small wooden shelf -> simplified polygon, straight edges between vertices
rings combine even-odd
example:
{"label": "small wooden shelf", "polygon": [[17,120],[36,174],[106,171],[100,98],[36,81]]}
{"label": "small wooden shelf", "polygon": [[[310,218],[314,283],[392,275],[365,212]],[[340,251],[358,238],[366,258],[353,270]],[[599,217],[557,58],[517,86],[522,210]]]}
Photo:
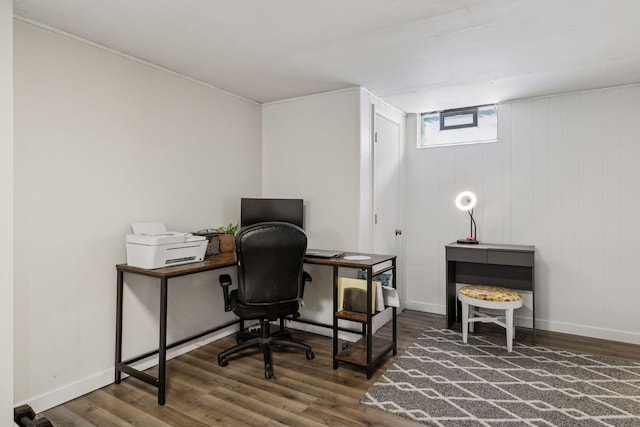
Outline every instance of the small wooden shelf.
{"label": "small wooden shelf", "polygon": [[[339,268],[356,268],[361,271],[365,271],[367,284],[364,290],[368,293],[372,292],[373,288],[372,278],[388,272],[393,276],[392,288],[396,288],[396,255],[368,255],[362,260],[346,260],[342,258],[320,259],[309,261],[318,264],[331,265],[333,270],[333,369],[337,369],[339,363],[350,364],[366,370],[367,380],[371,378],[374,366],[380,363],[385,356],[389,353],[397,354],[396,307],[392,308],[392,339],[375,338],[373,331],[373,320],[378,313],[374,312],[366,313],[338,309]],[[338,336],[340,319],[362,324],[361,343],[351,343],[343,350],[339,352],[339,341]],[[368,305],[373,301],[373,295],[367,294]],[[367,345],[372,352],[367,352]],[[379,268],[375,272],[373,268]],[[348,331],[357,333],[357,331]]]}
{"label": "small wooden shelf", "polygon": [[363,323],[367,323],[367,314],[365,313],[346,310],[341,310],[335,314],[337,318],[346,320]]}
{"label": "small wooden shelf", "polygon": [[[349,343],[346,348],[339,352],[336,356],[336,360],[356,365],[363,367],[367,367],[367,350],[365,342],[358,342],[356,343]],[[373,336],[372,339],[372,360],[375,360],[382,356],[394,348],[394,344],[392,340]]]}

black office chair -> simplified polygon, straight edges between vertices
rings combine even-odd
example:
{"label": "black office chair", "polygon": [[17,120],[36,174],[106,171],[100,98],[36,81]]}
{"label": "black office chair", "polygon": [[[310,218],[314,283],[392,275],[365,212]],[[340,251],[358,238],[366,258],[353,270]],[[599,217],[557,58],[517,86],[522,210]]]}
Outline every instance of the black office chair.
{"label": "black office chair", "polygon": [[265,367],[265,378],[273,378],[273,367],[271,346],[290,347],[305,350],[307,360],[314,359],[314,354],[310,346],[292,340],[289,333],[282,329],[271,335],[269,321],[275,321],[286,316],[296,317],[300,306],[302,289],[304,283],[303,264],[307,243],[306,233],[299,227],[288,223],[274,222],[254,224],[243,229],[236,235],[236,251],[238,271],[238,289],[228,292],[231,281],[230,275],[220,275],[220,282],[224,292],[225,311],[232,311],[241,319],[241,330],[245,320],[260,320],[260,334],[255,336],[238,334],[238,344],[218,355],[219,366],[226,366],[230,355],[251,347],[262,347]]}

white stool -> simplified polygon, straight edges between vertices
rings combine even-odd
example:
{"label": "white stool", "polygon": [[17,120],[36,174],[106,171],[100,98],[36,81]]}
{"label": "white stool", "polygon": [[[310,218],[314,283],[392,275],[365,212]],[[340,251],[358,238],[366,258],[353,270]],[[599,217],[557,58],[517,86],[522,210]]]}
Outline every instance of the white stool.
{"label": "white stool", "polygon": [[[463,342],[467,343],[469,330],[473,333],[473,326],[475,322],[491,322],[500,325],[506,329],[506,334],[507,348],[508,352],[512,352],[512,342],[515,334],[513,313],[515,309],[520,308],[523,304],[522,298],[519,293],[512,289],[494,286],[480,285],[468,285],[459,289],[458,296],[462,306],[462,320]],[[490,314],[479,311],[475,308],[482,308],[496,310],[505,310],[504,316],[491,316]]]}

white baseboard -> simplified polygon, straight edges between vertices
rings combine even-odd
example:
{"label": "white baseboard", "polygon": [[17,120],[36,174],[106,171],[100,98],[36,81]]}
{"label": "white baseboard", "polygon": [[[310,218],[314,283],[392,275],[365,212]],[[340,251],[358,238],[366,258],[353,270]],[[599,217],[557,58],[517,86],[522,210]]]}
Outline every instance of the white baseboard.
{"label": "white baseboard", "polygon": [[424,303],[415,301],[406,301],[405,309],[418,311],[437,314],[445,315],[446,311],[445,306],[441,305]]}
{"label": "white baseboard", "polygon": [[[321,326],[295,321],[291,321],[287,320],[285,323],[285,327],[288,328],[302,331],[316,334],[329,337],[333,337],[333,332],[332,327],[327,327]],[[338,335],[339,339],[354,342],[360,339],[361,335],[344,331],[339,331]],[[356,327],[354,325],[354,330]]]}
{"label": "white baseboard", "polygon": [[[588,337],[612,341],[622,342],[632,344],[640,345],[640,333],[636,332],[625,331],[610,329],[560,322],[537,319],[536,324],[537,329]],[[530,318],[527,324],[530,324]]]}
{"label": "white baseboard", "polygon": [[103,371],[66,385],[57,389],[31,398],[25,402],[18,402],[14,405],[30,404],[36,414],[59,405],[105,386],[114,382],[114,368]]}
{"label": "white baseboard", "polygon": [[[113,383],[115,376],[115,372],[114,368],[110,368],[103,371],[96,373],[47,393],[33,397],[24,402],[16,402],[14,406],[19,406],[23,404],[29,404],[36,414],[44,411]],[[237,326],[233,325],[220,331],[215,332],[171,349],[167,351],[167,361],[214,341],[229,335],[237,331]],[[139,370],[146,370],[158,364],[156,355],[130,365]],[[129,375],[123,373],[121,377],[125,378]]]}
{"label": "white baseboard", "polygon": [[[594,338],[640,345],[640,333],[595,327],[591,326],[540,319],[536,319],[536,329]],[[445,306],[441,305],[421,303],[411,301],[407,301],[406,308],[412,310],[444,315],[445,313]],[[532,317],[516,317],[514,321],[517,326],[530,328],[532,324]]]}
{"label": "white baseboard", "polygon": [[293,321],[289,320],[285,320],[285,328],[288,328],[302,331],[312,333],[323,336],[332,337],[332,328],[315,325],[307,323],[304,323],[293,320]]}

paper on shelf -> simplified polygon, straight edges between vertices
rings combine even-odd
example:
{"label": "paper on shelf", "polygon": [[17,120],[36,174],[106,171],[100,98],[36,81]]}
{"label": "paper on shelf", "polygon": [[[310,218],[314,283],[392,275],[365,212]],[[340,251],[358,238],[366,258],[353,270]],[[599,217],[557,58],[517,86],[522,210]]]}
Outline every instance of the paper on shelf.
{"label": "paper on shelf", "polygon": [[379,282],[374,282],[375,285],[376,283],[376,300],[375,298],[376,306],[376,311],[379,312],[384,311],[385,307],[385,302],[383,294],[383,285]]}
{"label": "paper on shelf", "polygon": [[[360,291],[366,293],[367,289],[367,281],[362,279],[349,278],[343,277],[338,278],[338,310],[342,310],[344,307],[344,296],[346,290],[355,291]],[[377,307],[376,302],[376,296],[378,292],[377,291],[372,294],[372,303],[371,308],[374,314]],[[380,282],[373,281],[372,284],[374,286],[379,286]]]}
{"label": "paper on shelf", "polygon": [[[399,297],[396,289],[390,286],[381,285],[383,284],[378,281],[373,281],[372,284],[375,290],[372,296],[372,308],[374,309],[373,313],[384,311],[386,307],[399,307]],[[340,277],[338,283],[338,310],[342,310],[344,307],[344,298],[345,290],[350,289],[355,289],[366,292],[366,280],[350,278]]]}
{"label": "paper on shelf", "polygon": [[400,307],[399,301],[399,297],[396,289],[389,286],[385,286],[381,285],[380,287],[382,292],[382,298],[381,298],[384,302],[383,306]]}

